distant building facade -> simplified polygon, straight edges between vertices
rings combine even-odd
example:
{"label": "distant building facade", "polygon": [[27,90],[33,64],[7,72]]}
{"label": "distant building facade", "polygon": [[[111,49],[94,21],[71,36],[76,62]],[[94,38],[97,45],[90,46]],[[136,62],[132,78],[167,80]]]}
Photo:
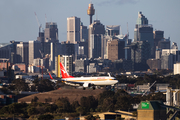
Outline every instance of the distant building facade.
{"label": "distant building facade", "polygon": [[59,42],[58,37],[58,32],[57,23],[53,22],[48,22],[47,21],[46,26],[44,33],[45,42]]}
{"label": "distant building facade", "polygon": [[110,59],[113,63],[115,60],[121,59],[124,59],[125,57],[125,48],[124,50],[125,45],[125,41],[120,41],[119,39],[115,39],[111,41],[108,41],[107,46],[108,53],[107,51],[108,54],[107,54],[109,61]]}
{"label": "distant building facade", "polygon": [[103,24],[101,24],[99,20],[95,20],[90,26],[89,24],[89,32],[88,47],[88,57],[91,58],[97,58],[101,57],[101,46],[102,46],[101,44],[103,40],[105,32],[105,28]]}
{"label": "distant building facade", "polygon": [[33,60],[36,58],[41,58],[41,52],[40,54],[41,46],[41,42],[37,41],[29,41],[29,65],[33,64]]}
{"label": "distant building facade", "polygon": [[180,63],[179,62],[175,64],[174,65],[174,72],[173,70],[174,75],[180,74]]}
{"label": "distant building facade", "polygon": [[69,41],[71,43],[75,43],[80,41],[80,18],[79,18],[75,16],[67,18],[67,43]]}
{"label": "distant building facade", "polygon": [[154,45],[153,33],[153,29],[152,25],[148,24],[148,19],[141,13],[143,12],[138,12],[138,17],[134,31],[134,40],[135,42],[140,41],[146,41],[150,44],[151,52],[150,50],[151,56],[149,57],[153,57],[155,56]]}

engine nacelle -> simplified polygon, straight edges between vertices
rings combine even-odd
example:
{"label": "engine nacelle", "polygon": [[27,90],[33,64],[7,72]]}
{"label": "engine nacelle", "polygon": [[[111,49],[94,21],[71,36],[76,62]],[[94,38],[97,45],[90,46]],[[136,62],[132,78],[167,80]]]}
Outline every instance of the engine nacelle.
{"label": "engine nacelle", "polygon": [[91,83],[84,83],[83,86],[84,88],[89,87],[91,87]]}

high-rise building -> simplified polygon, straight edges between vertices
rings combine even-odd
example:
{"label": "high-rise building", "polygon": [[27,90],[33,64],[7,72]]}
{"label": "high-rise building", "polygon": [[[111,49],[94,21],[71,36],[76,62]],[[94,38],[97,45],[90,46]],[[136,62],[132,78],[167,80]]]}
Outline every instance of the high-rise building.
{"label": "high-rise building", "polygon": [[12,47],[11,46],[12,44],[7,43],[3,43],[1,44],[0,45],[0,58],[7,59],[9,59],[11,62],[10,58],[11,60],[11,53]]}
{"label": "high-rise building", "polygon": [[168,53],[161,56],[161,69],[173,69],[174,57],[174,55],[170,53]]}
{"label": "high-rise building", "polygon": [[176,63],[175,65],[174,63],[174,72],[173,70],[174,75],[179,74],[180,74],[180,63]]}
{"label": "high-rise building", "polygon": [[90,17],[90,26],[92,23],[92,17],[95,13],[95,11],[94,7],[92,3],[90,3],[88,7],[87,13]]}
{"label": "high-rise building", "polygon": [[120,59],[124,59],[125,57],[125,48],[124,50],[125,45],[125,41],[121,41],[118,39],[113,39],[112,41],[108,41],[107,46],[108,53],[107,51],[107,53],[108,59],[112,61],[113,62],[116,60]]}
{"label": "high-rise building", "polygon": [[33,64],[33,60],[36,58],[41,58],[42,57],[40,52],[41,48],[41,42],[37,41],[29,41],[29,65]]}
{"label": "high-rise building", "polygon": [[85,27],[81,21],[80,30],[80,40],[81,42],[88,41],[88,30],[86,25]]}
{"label": "high-rise building", "polygon": [[[117,38],[122,41],[124,41],[125,45],[123,49],[125,49],[125,58],[127,60],[131,60],[131,49],[128,49],[127,46],[131,45],[132,40],[130,39],[129,38],[129,34],[124,35],[123,34],[115,36]],[[125,47],[126,47],[127,48],[125,48]]]}
{"label": "high-rise building", "polygon": [[164,40],[164,31],[156,30],[154,32],[153,30],[154,38],[154,45],[156,49],[158,46],[159,40],[160,42],[163,38]]}
{"label": "high-rise building", "polygon": [[45,42],[56,42],[54,43],[59,42],[58,37],[58,32],[57,23],[52,22],[48,22],[47,21],[46,26],[44,33],[44,36]]}
{"label": "high-rise building", "polygon": [[141,13],[143,12],[138,12],[138,16],[136,24],[134,31],[134,40],[135,42],[140,41],[148,41],[150,45],[151,51],[151,57],[155,58],[154,57],[155,55],[154,46],[153,31],[153,29],[152,25],[148,24],[148,19]]}
{"label": "high-rise building", "polygon": [[79,42],[80,40],[80,18],[79,18],[75,16],[67,18],[67,43],[69,41],[71,43]]}
{"label": "high-rise building", "polygon": [[176,49],[162,49],[162,55],[160,56],[163,56],[171,54],[173,55],[173,64],[177,63],[175,62],[180,62],[180,50]]}
{"label": "high-rise building", "polygon": [[166,39],[160,39],[162,40],[158,42],[158,48],[165,49],[170,49],[170,38]]}
{"label": "high-rise building", "polygon": [[100,20],[96,20],[90,25],[89,26],[89,32],[88,47],[88,57],[91,58],[97,58],[101,57],[101,48],[102,50],[101,46],[103,45],[101,45],[104,38],[105,30],[105,28],[103,24],[99,22],[101,21]]}
{"label": "high-rise building", "polygon": [[106,28],[106,35],[110,36],[114,36],[119,35],[120,31],[120,25],[107,25]]}
{"label": "high-rise building", "polygon": [[20,44],[17,44],[17,46],[16,51],[17,49],[16,53],[17,55],[16,59],[16,63],[25,63],[26,66],[28,66],[29,62],[29,46],[28,42],[20,42]]}
{"label": "high-rise building", "polygon": [[159,59],[148,59],[147,62],[148,65],[151,70],[157,70],[161,69],[161,60]]}
{"label": "high-rise building", "polygon": [[178,47],[177,43],[173,42],[171,46],[171,49],[177,49],[178,51]]}
{"label": "high-rise building", "polygon": [[149,42],[145,41],[139,41],[135,42],[132,42],[131,45],[131,58],[133,62],[133,65],[132,66],[133,70],[147,70],[147,66],[148,67],[146,63],[146,62],[150,57],[150,51],[151,51]]}
{"label": "high-rise building", "polygon": [[56,63],[55,61],[55,73],[57,77],[61,77],[60,66],[59,62],[60,63],[61,62],[62,63],[64,67],[67,71],[69,74],[70,75],[72,75],[73,67],[73,61],[72,56],[62,55],[58,55],[55,59]]}

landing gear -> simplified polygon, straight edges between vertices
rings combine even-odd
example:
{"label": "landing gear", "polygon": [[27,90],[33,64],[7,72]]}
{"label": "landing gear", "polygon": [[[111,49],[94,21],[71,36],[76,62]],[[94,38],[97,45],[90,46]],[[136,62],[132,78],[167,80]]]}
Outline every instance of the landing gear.
{"label": "landing gear", "polygon": [[83,90],[86,90],[85,86],[84,88],[83,86]]}
{"label": "landing gear", "polygon": [[92,89],[95,90],[95,87],[93,85]]}

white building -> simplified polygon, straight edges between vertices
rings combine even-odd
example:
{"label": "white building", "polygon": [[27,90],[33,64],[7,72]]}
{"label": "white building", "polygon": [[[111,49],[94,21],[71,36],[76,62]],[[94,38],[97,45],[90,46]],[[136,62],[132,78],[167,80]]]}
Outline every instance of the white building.
{"label": "white building", "polygon": [[180,74],[180,63],[176,63],[175,65],[174,63],[174,75],[179,74]]}
{"label": "white building", "polygon": [[41,48],[41,42],[37,41],[29,41],[29,65],[33,64],[33,60],[36,58],[41,58],[40,50]]}

